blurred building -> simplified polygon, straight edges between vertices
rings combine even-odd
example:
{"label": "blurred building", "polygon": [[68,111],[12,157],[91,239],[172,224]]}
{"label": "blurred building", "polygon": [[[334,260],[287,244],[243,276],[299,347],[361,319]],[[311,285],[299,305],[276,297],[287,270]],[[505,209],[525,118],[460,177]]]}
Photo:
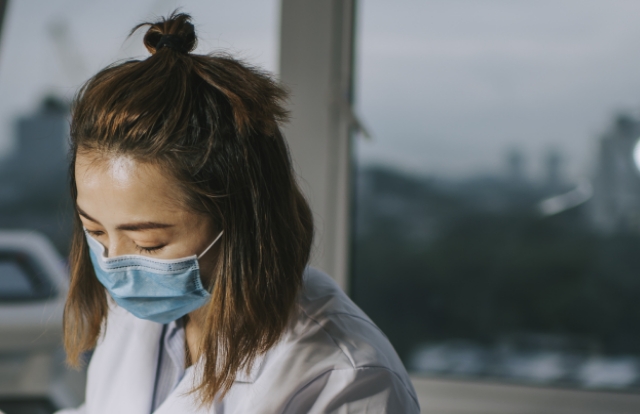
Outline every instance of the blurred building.
{"label": "blurred building", "polygon": [[62,101],[53,97],[47,97],[43,101],[39,109],[33,114],[19,118],[16,123],[16,142],[15,151],[0,163],[0,202],[3,206],[30,203],[47,203],[60,197],[60,193],[66,191],[68,133],[69,129],[68,119],[69,111],[68,105]]}
{"label": "blurred building", "polygon": [[519,149],[513,149],[509,150],[506,156],[506,173],[508,180],[515,184],[519,185],[523,185],[527,182],[526,169],[526,158],[524,152]]}
{"label": "blurred building", "polygon": [[640,232],[640,168],[634,158],[634,152],[639,142],[640,134],[640,120],[627,115],[620,115],[600,140],[596,174],[594,181],[594,195],[591,212],[592,220],[596,228],[604,232],[630,231],[635,232]]}
{"label": "blurred building", "polygon": [[18,118],[15,124],[15,150],[0,161],[0,228],[9,229],[31,229],[45,233],[63,254],[67,251],[70,228],[69,222],[71,207],[69,196],[67,173],[68,165],[67,158],[69,130],[69,105],[62,100],[49,96],[44,99],[39,107],[34,113]]}
{"label": "blurred building", "polygon": [[563,189],[564,185],[563,169],[565,160],[560,151],[556,149],[551,149],[545,154],[544,163],[545,170],[544,185],[553,192]]}

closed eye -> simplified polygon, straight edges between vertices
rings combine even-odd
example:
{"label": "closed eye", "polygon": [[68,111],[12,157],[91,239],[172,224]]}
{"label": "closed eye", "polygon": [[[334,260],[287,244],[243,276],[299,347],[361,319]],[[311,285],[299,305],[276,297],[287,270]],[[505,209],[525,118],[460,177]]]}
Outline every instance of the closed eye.
{"label": "closed eye", "polygon": [[151,254],[156,253],[166,246],[166,244],[162,245],[150,247],[144,247],[136,245],[136,248],[139,252]]}
{"label": "closed eye", "polygon": [[93,236],[100,236],[104,235],[104,232],[98,230],[94,231],[86,229],[86,232]]}

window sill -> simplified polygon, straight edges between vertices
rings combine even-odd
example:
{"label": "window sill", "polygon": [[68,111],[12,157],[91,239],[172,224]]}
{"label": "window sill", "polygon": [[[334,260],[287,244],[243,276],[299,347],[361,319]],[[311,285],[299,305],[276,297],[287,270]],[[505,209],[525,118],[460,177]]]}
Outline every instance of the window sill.
{"label": "window sill", "polygon": [[640,394],[610,391],[595,391],[561,388],[538,387],[465,380],[458,380],[438,378],[427,378],[412,376],[412,381],[418,395],[422,413],[437,414],[478,414],[482,413],[501,414],[532,413],[559,414],[580,414],[603,413],[610,414],[640,412]]}

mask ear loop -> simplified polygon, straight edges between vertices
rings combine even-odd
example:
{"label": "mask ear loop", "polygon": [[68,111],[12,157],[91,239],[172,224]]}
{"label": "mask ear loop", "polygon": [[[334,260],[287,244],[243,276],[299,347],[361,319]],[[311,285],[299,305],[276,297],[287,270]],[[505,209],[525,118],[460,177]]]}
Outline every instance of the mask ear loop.
{"label": "mask ear loop", "polygon": [[211,244],[198,256],[197,255],[197,259],[199,259],[203,257],[215,244],[221,237],[223,235],[223,231],[222,230],[219,234]]}

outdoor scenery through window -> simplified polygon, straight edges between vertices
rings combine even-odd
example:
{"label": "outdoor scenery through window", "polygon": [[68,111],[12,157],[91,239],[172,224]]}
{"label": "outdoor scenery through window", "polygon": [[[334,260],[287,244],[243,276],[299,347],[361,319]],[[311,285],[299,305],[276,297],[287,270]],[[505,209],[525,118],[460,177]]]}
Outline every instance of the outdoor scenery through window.
{"label": "outdoor scenery through window", "polygon": [[633,19],[640,11],[640,4],[617,1],[472,2],[439,0],[422,3],[370,1],[359,3],[356,105],[374,140],[355,139],[354,209],[351,294],[390,339],[410,371],[414,374],[607,389],[638,389],[640,385],[640,195],[640,50],[637,46],[640,31]]}

